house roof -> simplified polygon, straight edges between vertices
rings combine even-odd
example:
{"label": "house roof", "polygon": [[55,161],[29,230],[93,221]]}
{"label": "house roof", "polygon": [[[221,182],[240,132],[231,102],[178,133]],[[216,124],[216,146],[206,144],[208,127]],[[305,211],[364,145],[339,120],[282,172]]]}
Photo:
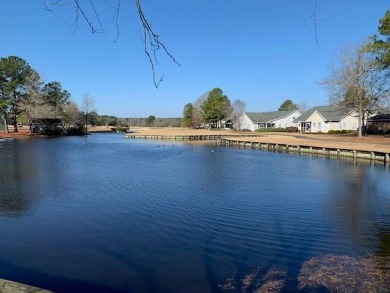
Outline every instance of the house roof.
{"label": "house roof", "polygon": [[390,114],[378,114],[374,116],[369,118],[368,121],[371,122],[385,122],[390,121]]}
{"label": "house roof", "polygon": [[318,106],[310,109],[301,115],[301,116],[294,120],[294,122],[305,121],[316,111],[323,117],[325,121],[341,121],[349,112],[348,113],[345,111],[335,106]]}
{"label": "house roof", "polygon": [[245,112],[248,117],[255,123],[265,123],[281,119],[290,115],[295,112],[299,112],[298,113],[297,117],[301,113],[297,110],[292,110],[294,111],[282,111],[266,112],[262,112],[258,113],[254,112]]}

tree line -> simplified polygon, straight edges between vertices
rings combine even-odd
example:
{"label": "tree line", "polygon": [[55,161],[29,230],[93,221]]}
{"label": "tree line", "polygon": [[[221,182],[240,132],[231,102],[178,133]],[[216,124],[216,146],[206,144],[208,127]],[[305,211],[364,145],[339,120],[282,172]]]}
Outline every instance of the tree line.
{"label": "tree line", "polygon": [[[83,113],[75,103],[71,99],[71,95],[68,91],[64,89],[59,81],[43,82],[38,72],[30,66],[28,62],[22,58],[16,56],[0,57],[0,116],[6,132],[8,132],[8,125],[13,125],[14,132],[18,132],[18,126],[21,124],[29,125],[31,133],[33,121],[37,119],[61,119],[62,123],[69,127],[75,127],[79,125],[84,125],[84,117]],[[83,101],[89,99],[88,93],[83,99]]]}
{"label": "tree line", "polygon": [[92,126],[109,126],[132,127],[176,127],[180,127],[183,120],[179,117],[167,118],[158,118],[153,115],[143,118],[144,117],[132,118],[124,118],[108,115],[100,115],[95,111],[88,114],[88,124]]}
{"label": "tree line", "polygon": [[[6,131],[8,132],[8,125],[13,125],[14,131],[18,133],[18,124],[28,125],[31,133],[34,120],[39,119],[60,119],[66,129],[82,130],[85,125],[100,126],[137,126],[176,127],[180,126],[197,128],[206,124],[210,127],[221,127],[225,119],[229,121],[239,129],[240,118],[245,109],[245,103],[238,98],[232,103],[220,88],[215,88],[200,97],[192,104],[185,105],[183,118],[157,118],[152,115],[146,118],[120,118],[108,115],[99,115],[94,108],[93,98],[87,93],[83,96],[81,108],[75,103],[71,101],[71,93],[64,89],[59,81],[43,82],[38,72],[30,66],[26,60],[16,56],[0,58],[0,114]],[[296,106],[289,99],[286,107]]]}
{"label": "tree line", "polygon": [[[87,93],[83,96],[80,108],[76,103],[71,100],[71,93],[62,87],[61,82],[57,81],[44,82],[37,71],[29,65],[27,61],[22,58],[16,56],[0,57],[0,126],[1,124],[8,133],[8,125],[13,125],[14,132],[18,132],[19,125],[28,125],[32,134],[33,121],[45,119],[60,120],[62,129],[74,133],[87,132],[86,125],[99,126],[137,126],[176,127],[181,125],[181,118],[157,118],[152,115],[145,118],[121,118],[110,115],[99,115],[96,111],[93,98]],[[151,121],[150,117],[154,117]]]}

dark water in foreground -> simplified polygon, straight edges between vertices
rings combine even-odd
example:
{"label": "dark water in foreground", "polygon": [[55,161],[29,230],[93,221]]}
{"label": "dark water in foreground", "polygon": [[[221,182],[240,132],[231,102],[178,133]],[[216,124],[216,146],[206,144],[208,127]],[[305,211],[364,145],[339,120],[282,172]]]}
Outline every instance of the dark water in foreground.
{"label": "dark water in foreground", "polygon": [[[296,279],[302,264],[312,257],[329,254],[355,256],[380,255],[389,254],[390,214],[390,189],[389,170],[383,167],[318,158],[314,158],[222,147],[129,140],[113,134],[98,134],[87,137],[75,137],[10,141],[0,141],[0,277],[35,285],[59,292],[221,292],[219,286],[234,272],[241,277],[258,267],[263,269],[274,268],[286,271],[290,280]],[[292,281],[287,283],[285,291],[296,291],[296,284]]]}

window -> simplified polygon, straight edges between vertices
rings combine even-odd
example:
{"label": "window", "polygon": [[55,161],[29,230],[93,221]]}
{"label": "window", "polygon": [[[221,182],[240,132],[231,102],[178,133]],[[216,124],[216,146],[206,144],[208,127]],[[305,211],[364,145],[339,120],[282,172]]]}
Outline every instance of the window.
{"label": "window", "polygon": [[320,121],[319,123],[318,121],[318,129],[321,129],[321,125],[322,126]]}
{"label": "window", "polygon": [[313,128],[316,128],[316,124],[317,123],[313,122]]}
{"label": "window", "polygon": [[355,123],[353,123],[353,130],[356,130],[357,128],[357,124]]}

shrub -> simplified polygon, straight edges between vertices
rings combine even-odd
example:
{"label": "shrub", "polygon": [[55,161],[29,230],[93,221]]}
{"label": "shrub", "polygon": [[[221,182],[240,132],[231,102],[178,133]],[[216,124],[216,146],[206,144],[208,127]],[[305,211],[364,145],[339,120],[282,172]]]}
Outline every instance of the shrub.
{"label": "shrub", "polygon": [[286,129],[282,128],[260,128],[262,129],[258,129],[255,131],[260,132],[286,132]]}
{"label": "shrub", "polygon": [[328,134],[355,134],[358,132],[354,130],[330,130],[329,129]]}
{"label": "shrub", "polygon": [[66,135],[71,136],[83,135],[85,134],[85,130],[83,125],[73,125],[75,126],[68,127],[66,130]]}
{"label": "shrub", "polygon": [[110,129],[114,132],[120,133],[124,133],[129,130],[129,127],[114,127]]}
{"label": "shrub", "polygon": [[298,132],[298,127],[294,127],[290,126],[291,127],[287,127],[285,130],[288,132]]}
{"label": "shrub", "polygon": [[62,127],[55,125],[45,125],[42,129],[40,133],[40,134],[44,135],[53,136],[58,136],[63,135],[64,132]]}

